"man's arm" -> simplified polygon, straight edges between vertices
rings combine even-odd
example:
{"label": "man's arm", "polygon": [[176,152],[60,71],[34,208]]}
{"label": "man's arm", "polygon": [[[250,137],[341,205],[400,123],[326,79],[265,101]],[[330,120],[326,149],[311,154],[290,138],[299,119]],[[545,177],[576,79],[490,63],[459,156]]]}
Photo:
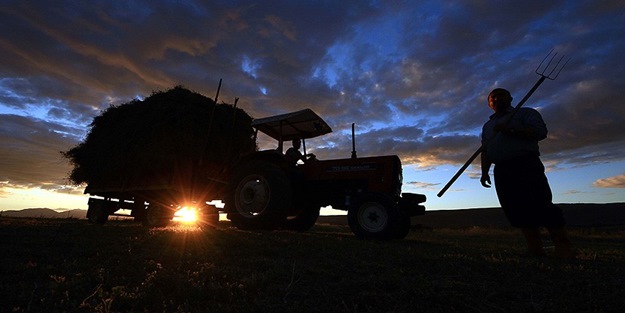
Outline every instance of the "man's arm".
{"label": "man's arm", "polygon": [[480,183],[481,183],[483,187],[490,188],[492,184],[490,179],[489,172],[492,163],[488,158],[485,148],[483,148],[481,154],[480,161],[481,159],[481,168],[482,174],[480,179]]}

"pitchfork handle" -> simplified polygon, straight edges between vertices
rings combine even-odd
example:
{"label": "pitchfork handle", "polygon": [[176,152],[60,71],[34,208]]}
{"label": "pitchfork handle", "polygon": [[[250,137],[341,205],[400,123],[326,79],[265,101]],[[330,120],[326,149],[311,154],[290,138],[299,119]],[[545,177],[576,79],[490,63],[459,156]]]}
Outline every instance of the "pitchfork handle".
{"label": "pitchfork handle", "polygon": [[[436,196],[441,197],[451,186],[466,169],[475,159],[480,154],[483,149],[483,145],[481,145],[471,157],[465,163],[450,180]],[[548,76],[541,75],[540,79],[539,79],[525,96],[516,106],[504,123],[507,124],[521,107],[529,98],[544,81]],[[491,139],[492,140],[498,133],[496,132]]]}

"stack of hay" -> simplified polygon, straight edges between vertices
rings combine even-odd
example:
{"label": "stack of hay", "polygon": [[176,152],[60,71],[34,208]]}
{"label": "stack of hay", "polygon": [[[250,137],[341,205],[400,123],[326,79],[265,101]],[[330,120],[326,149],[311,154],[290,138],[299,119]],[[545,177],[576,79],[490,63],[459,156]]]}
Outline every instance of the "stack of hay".
{"label": "stack of hay", "polygon": [[118,106],[111,106],[94,119],[90,126],[90,130],[85,140],[73,148],[62,153],[74,167],[69,176],[69,180],[76,184],[88,184],[89,187],[119,189],[139,189],[171,184],[175,181],[188,181],[191,177],[202,180],[207,178],[218,179],[231,162],[240,156],[254,151],[256,147],[253,136],[254,131],[251,125],[252,118],[244,111],[228,104],[217,104],[211,99],[181,87],[177,87],[165,92],[157,92],[142,100],[134,100]]}

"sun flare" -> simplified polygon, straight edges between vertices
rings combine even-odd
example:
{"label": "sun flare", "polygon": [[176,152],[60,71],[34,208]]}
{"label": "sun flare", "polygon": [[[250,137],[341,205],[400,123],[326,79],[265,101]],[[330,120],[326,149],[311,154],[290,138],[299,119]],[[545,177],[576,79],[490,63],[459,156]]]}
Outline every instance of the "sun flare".
{"label": "sun flare", "polygon": [[198,219],[197,211],[195,208],[191,207],[183,207],[177,211],[174,216],[174,221],[177,221],[185,223],[195,223]]}

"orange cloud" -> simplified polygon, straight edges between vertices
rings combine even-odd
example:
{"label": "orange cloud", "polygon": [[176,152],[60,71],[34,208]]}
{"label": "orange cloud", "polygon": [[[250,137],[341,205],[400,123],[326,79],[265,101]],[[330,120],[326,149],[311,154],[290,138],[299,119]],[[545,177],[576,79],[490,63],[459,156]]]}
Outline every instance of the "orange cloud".
{"label": "orange cloud", "polygon": [[604,188],[625,188],[625,174],[621,174],[621,175],[614,176],[606,178],[596,180],[593,184],[595,187]]}

